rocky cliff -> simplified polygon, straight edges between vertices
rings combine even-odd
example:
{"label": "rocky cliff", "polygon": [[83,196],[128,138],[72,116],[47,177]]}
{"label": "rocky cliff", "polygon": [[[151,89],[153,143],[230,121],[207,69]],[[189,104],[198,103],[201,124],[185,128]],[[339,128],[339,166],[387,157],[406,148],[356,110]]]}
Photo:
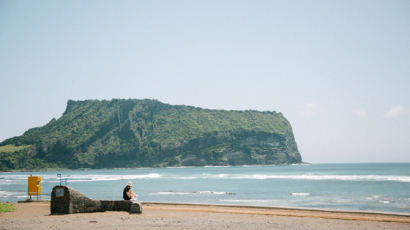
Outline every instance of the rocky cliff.
{"label": "rocky cliff", "polygon": [[21,136],[11,138],[0,143],[0,170],[59,167],[70,168],[102,168],[151,166],[155,167],[189,165],[193,166],[208,165],[279,164],[301,163],[301,158],[293,134],[291,125],[281,113],[273,112],[212,110],[180,105],[175,106],[162,103],[156,100],[114,99],[109,101],[105,100],[68,101],[66,110],[60,119],[53,119],[47,124],[42,127],[30,129]]}

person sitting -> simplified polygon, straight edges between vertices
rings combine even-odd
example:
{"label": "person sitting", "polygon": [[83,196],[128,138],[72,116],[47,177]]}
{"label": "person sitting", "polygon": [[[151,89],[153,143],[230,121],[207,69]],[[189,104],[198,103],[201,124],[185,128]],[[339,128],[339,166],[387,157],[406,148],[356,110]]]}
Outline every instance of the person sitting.
{"label": "person sitting", "polygon": [[133,192],[131,188],[132,188],[132,182],[128,182],[126,186],[123,191],[123,196],[124,200],[138,201],[137,200],[137,195]]}

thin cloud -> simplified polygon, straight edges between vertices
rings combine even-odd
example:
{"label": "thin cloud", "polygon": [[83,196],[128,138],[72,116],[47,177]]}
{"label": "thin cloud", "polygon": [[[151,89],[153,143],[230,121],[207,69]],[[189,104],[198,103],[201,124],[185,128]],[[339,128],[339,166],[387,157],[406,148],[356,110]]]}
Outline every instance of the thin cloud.
{"label": "thin cloud", "polygon": [[366,118],[368,114],[366,110],[364,109],[357,109],[353,111],[353,113],[356,117],[361,118]]}
{"label": "thin cloud", "polygon": [[385,113],[385,117],[388,118],[396,118],[400,116],[404,113],[405,109],[404,106],[400,105],[396,106],[395,106],[390,109],[390,110]]}

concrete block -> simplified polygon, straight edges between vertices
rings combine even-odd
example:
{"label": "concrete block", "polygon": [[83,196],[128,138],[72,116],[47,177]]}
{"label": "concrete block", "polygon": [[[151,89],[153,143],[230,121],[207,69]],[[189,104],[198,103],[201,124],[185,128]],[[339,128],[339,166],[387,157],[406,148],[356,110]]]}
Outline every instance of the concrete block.
{"label": "concrete block", "polygon": [[50,210],[51,214],[65,214],[82,213],[93,212],[116,211],[127,211],[130,213],[142,213],[142,209],[141,204],[129,201],[123,200],[94,200],[87,197],[73,188],[65,186],[55,186],[52,191],[51,196],[51,201]]}

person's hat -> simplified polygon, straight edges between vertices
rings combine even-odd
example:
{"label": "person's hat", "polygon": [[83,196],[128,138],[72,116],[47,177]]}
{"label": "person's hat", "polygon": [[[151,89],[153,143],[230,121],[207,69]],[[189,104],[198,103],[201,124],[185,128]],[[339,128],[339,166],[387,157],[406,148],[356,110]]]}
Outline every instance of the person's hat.
{"label": "person's hat", "polygon": [[132,186],[132,182],[130,180],[127,184],[127,186]]}

